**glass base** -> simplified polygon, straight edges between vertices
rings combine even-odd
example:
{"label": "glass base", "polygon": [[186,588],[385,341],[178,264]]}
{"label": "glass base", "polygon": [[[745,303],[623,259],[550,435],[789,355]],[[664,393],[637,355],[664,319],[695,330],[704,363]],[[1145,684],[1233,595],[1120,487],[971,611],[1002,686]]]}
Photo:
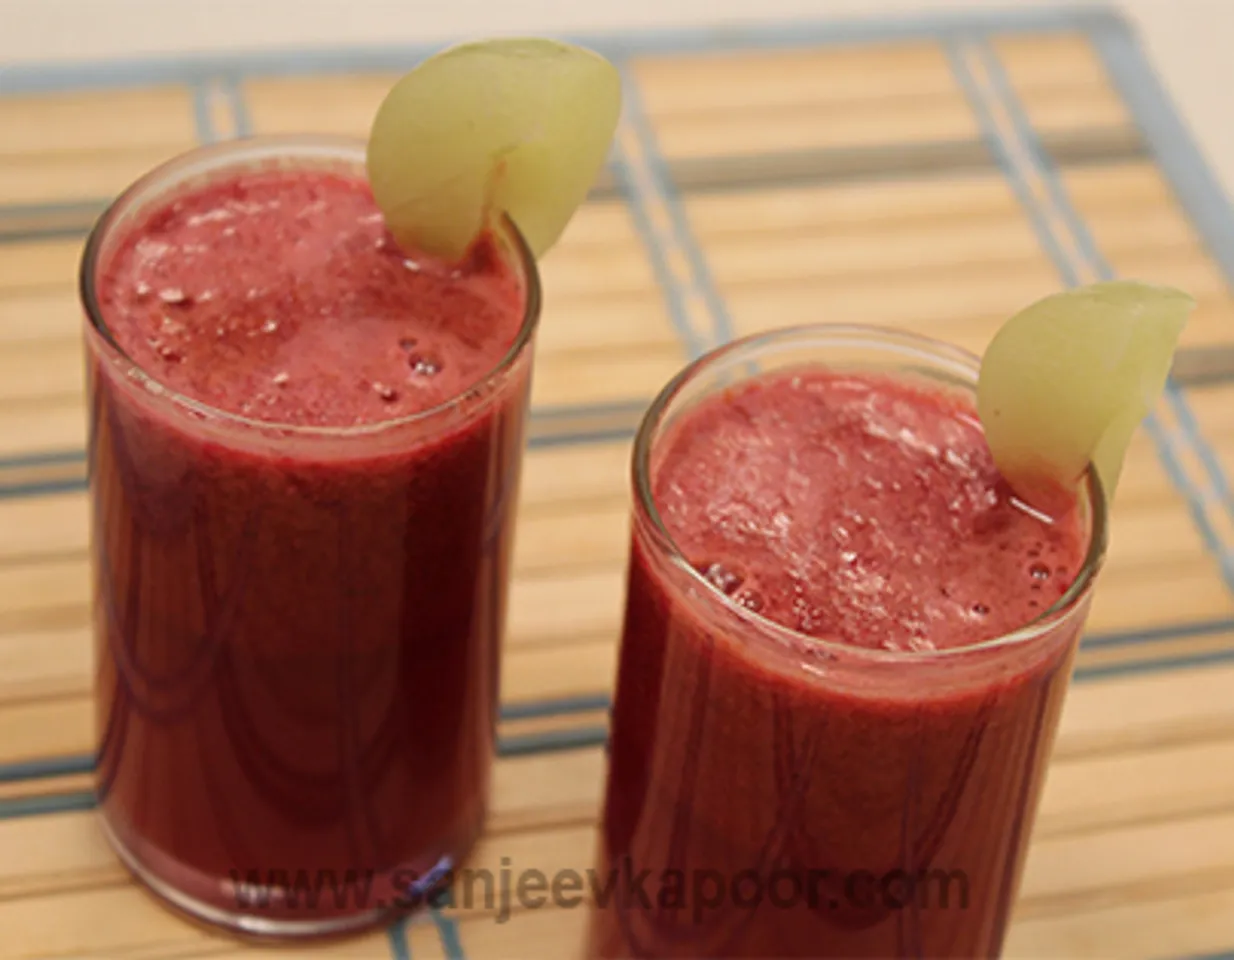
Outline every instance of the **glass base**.
{"label": "glass base", "polygon": [[[143,886],[167,905],[190,919],[225,930],[240,937],[267,940],[303,940],[336,938],[356,934],[386,925],[399,916],[416,911],[415,907],[395,905],[377,907],[345,913],[330,913],[307,919],[272,917],[268,913],[225,908],[192,895],[170,882],[137,854],[121,837],[103,812],[97,817],[104,836],[123,864]],[[455,863],[456,858],[446,855],[425,876],[446,877]],[[434,889],[420,891],[420,903],[430,901]]]}

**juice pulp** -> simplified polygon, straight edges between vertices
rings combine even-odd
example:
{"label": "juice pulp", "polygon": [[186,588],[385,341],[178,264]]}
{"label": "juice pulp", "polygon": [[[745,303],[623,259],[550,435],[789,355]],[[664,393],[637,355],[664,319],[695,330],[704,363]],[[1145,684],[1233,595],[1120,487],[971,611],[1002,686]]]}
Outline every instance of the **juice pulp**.
{"label": "juice pulp", "polygon": [[[97,654],[98,788],[106,826],[129,865],[190,909],[294,924],[388,909],[431,870],[463,855],[483,823],[494,743],[499,650],[530,367],[529,347],[496,374],[525,324],[526,281],[489,236],[462,265],[446,265],[393,244],[361,176],[305,166],[231,172],[173,193],[120,225],[95,274],[99,317],[130,365],[89,331],[90,448]],[[406,419],[457,397],[454,410]],[[160,387],[126,375],[134,363]]]}
{"label": "juice pulp", "polygon": [[[1077,637],[1077,621],[1028,643],[959,652],[1027,625],[1058,601],[1082,568],[1088,536],[1078,507],[1049,519],[1020,506],[997,474],[969,400],[887,376],[802,369],[759,375],[686,409],[655,444],[649,486],[667,533],[704,583],[671,565],[646,524],[635,523],[613,721],[600,861],[602,878],[644,875],[646,894],[622,884],[591,917],[590,957],[783,957],[994,956],[999,951]],[[718,594],[766,620],[753,622],[725,604]]]}

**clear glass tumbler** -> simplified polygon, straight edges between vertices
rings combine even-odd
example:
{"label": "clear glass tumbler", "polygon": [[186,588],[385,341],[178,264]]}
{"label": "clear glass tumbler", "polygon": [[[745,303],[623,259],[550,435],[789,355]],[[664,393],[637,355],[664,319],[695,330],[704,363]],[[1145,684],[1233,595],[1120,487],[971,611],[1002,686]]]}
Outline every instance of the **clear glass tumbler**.
{"label": "clear glass tumbler", "polygon": [[179,190],[242,170],[329,170],[363,177],[363,143],[307,137],[251,139],[194,151],[153,171],[126,191],[103,216],[89,240],[80,269],[87,370],[97,708],[97,788],[104,829],[120,857],[142,881],[173,905],[203,920],[257,935],[313,936],[366,927],[413,901],[469,850],[484,821],[495,740],[500,645],[540,294],[535,260],[509,221],[498,231],[497,246],[517,275],[523,295],[521,328],[504,358],[461,395],[412,416],[354,427],[309,427],[246,419],[179,395],[119,349],[99,285],[110,258],[147,212],[173,202]]}
{"label": "clear glass tumbler", "polygon": [[652,483],[667,432],[695,403],[765,371],[818,364],[834,370],[874,373],[971,396],[978,372],[977,358],[930,340],[880,329],[818,326],[776,331],[730,344],[693,363],[668,384],[647,413],[634,446],[632,539],[598,867],[610,895],[593,906],[585,950],[588,958],[991,957],[1000,952],[1073,660],[1106,543],[1106,512],[1099,483],[1090,470],[1078,502],[1088,547],[1081,569],[1060,600],[1021,630],[974,645],[912,652],[858,647],[807,636],[772,622],[715,586],[683,556],[658,511]]}

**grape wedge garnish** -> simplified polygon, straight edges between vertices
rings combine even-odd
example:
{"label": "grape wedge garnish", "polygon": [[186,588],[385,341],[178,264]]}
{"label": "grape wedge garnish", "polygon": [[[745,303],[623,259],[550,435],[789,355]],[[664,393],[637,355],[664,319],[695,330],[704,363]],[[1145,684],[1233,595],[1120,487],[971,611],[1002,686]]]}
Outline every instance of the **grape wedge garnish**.
{"label": "grape wedge garnish", "polygon": [[449,259],[461,259],[478,236],[504,213],[514,222],[537,258],[554,245],[592,186],[608,154],[621,110],[621,81],[617,69],[602,57],[584,48],[545,39],[492,39],[453,47],[426,59],[395,84],[376,113],[367,149],[368,177],[389,231],[401,245]]}
{"label": "grape wedge garnish", "polygon": [[1129,280],[1099,283],[1051,295],[1033,304],[1006,321],[987,348],[981,364],[976,405],[996,465],[1018,495],[1031,505],[1046,509],[1061,494],[1072,493],[1091,461],[1108,500],[1113,500],[1128,446],[1135,431],[1163,393],[1180,335],[1196,303],[1188,294],[1176,289]]}

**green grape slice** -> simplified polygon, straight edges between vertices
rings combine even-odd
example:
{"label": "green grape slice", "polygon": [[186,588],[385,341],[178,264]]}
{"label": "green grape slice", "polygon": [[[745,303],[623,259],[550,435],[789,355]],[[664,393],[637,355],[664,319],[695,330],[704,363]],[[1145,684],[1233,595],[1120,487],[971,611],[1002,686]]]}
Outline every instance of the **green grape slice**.
{"label": "green grape slice", "polygon": [[976,407],[996,464],[1015,491],[1028,502],[1046,509],[1062,494],[1070,496],[1091,461],[1109,501],[1114,497],[1128,446],[1136,430],[1164,390],[1178,340],[1196,302],[1178,289],[1132,281],[1115,281],[1082,287],[1043,298],[1009,319],[991,341],[981,362]]}
{"label": "green grape slice", "polygon": [[513,220],[537,258],[553,246],[586,196],[607,156],[621,111],[621,79],[614,66],[598,54],[576,46],[544,39],[510,38],[463,44],[426,59],[394,85],[377,111],[367,148],[367,171],[377,204],[398,243],[449,259],[460,259],[477,236],[503,212]]}

